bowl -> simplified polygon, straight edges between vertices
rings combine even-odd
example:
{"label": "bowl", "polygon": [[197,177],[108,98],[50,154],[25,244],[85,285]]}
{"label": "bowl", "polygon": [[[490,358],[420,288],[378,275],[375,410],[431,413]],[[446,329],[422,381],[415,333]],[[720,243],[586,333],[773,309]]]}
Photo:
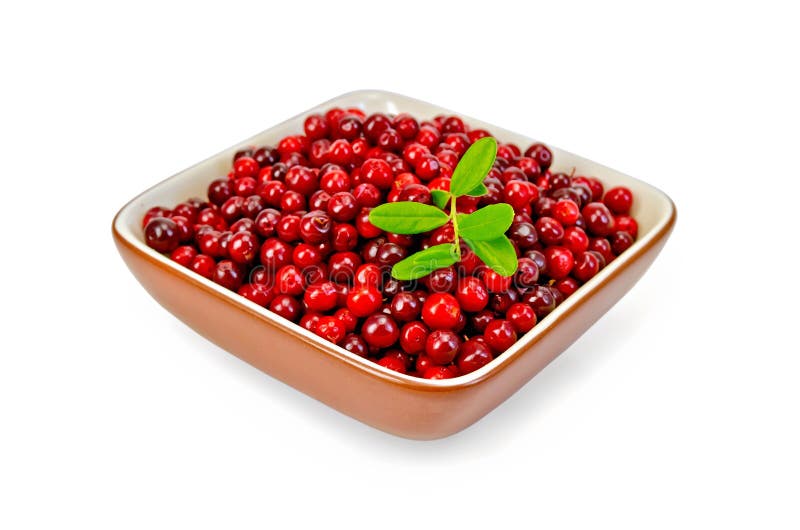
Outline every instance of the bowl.
{"label": "bowl", "polygon": [[[503,354],[475,372],[448,380],[428,380],[397,373],[349,352],[284,319],[176,263],[145,245],[140,222],[148,207],[175,204],[193,196],[204,197],[210,181],[228,172],[233,154],[245,145],[276,144],[281,137],[302,131],[305,116],[334,107],[357,107],[367,112],[410,113],[419,118],[458,113],[405,96],[382,91],[366,90],[344,94],[256,135],[151,187],[122,207],[113,220],[112,234],[120,254],[135,277],[157,302],[204,337],[262,371],[352,417],[385,432],[412,439],[434,439],[451,435],[473,424],[517,391],[586,331],[628,291],[646,271],[664,245],[677,219],[674,204],[663,192],[639,180],[554,147],[554,169],[599,177],[606,187],[621,185],[629,187],[637,197],[632,213],[639,223],[639,236],[635,244],[588,281]],[[465,116],[472,126],[488,129],[500,140],[527,146],[535,140]]]}

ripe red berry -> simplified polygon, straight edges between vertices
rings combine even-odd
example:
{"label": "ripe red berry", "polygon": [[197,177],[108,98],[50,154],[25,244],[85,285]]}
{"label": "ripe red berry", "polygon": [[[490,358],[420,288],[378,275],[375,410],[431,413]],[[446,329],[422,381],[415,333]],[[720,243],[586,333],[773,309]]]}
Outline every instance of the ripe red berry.
{"label": "ripe red berry", "polygon": [[534,327],[537,321],[536,315],[532,307],[525,303],[514,303],[506,313],[506,318],[511,324],[517,333],[523,334],[525,333]]}
{"label": "ripe red berry", "polygon": [[499,354],[511,347],[517,340],[517,335],[510,321],[497,319],[488,324],[484,333],[484,337],[487,345],[495,352]]}
{"label": "ripe red berry", "polygon": [[340,320],[332,316],[322,316],[317,322],[313,330],[319,336],[335,344],[339,344],[345,338],[346,332],[344,325]]}
{"label": "ripe red berry", "polygon": [[489,299],[489,293],[485,285],[480,279],[473,277],[467,277],[459,281],[456,291],[456,298],[463,310],[471,312],[477,312],[482,310],[487,306]]}
{"label": "ripe red berry", "polygon": [[464,343],[461,347],[457,357],[456,362],[462,374],[470,373],[489,363],[493,357],[491,351],[484,341],[480,341],[475,339],[470,339]]}
{"label": "ripe red berry", "polygon": [[180,238],[178,230],[178,225],[171,219],[163,217],[155,217],[149,220],[145,228],[145,240],[148,246],[161,253],[169,253],[176,249],[180,243]]}
{"label": "ripe red berry", "polygon": [[257,236],[249,232],[238,232],[232,236],[228,244],[228,254],[233,261],[240,264],[247,264],[253,261],[259,253],[260,245]]}
{"label": "ripe red berry", "polygon": [[408,354],[418,354],[424,350],[427,338],[430,333],[429,329],[420,321],[405,323],[401,330],[399,339],[401,348]]}
{"label": "ripe red berry", "polygon": [[422,319],[431,329],[452,329],[456,327],[461,316],[461,311],[457,299],[449,293],[434,293],[425,301],[422,311]]}
{"label": "ripe red berry", "polygon": [[358,317],[365,317],[378,311],[382,304],[382,297],[380,291],[376,288],[370,285],[359,285],[351,289],[347,297],[347,306],[350,311]]}
{"label": "ripe red berry", "polygon": [[400,332],[398,327],[394,320],[389,316],[381,313],[376,313],[371,315],[367,318],[362,326],[362,336],[369,346],[380,348],[387,348],[393,345],[398,340]]}
{"label": "ripe red berry", "polygon": [[324,312],[331,310],[337,306],[337,290],[334,284],[328,281],[324,281],[309,286],[304,293],[303,298],[308,309],[313,311]]}
{"label": "ripe red berry", "polygon": [[457,335],[453,331],[447,330],[435,330],[426,338],[425,351],[434,363],[444,365],[451,363],[454,359],[458,352],[461,342]]}
{"label": "ripe red berry", "polygon": [[546,267],[548,275],[554,279],[560,279],[568,276],[572,269],[574,264],[574,259],[572,253],[564,247],[553,246],[545,249],[544,253],[547,263]]}
{"label": "ripe red berry", "polygon": [[630,189],[621,186],[609,189],[605,194],[603,198],[603,202],[609,209],[613,213],[619,215],[627,215],[632,207],[633,199],[633,195]]}

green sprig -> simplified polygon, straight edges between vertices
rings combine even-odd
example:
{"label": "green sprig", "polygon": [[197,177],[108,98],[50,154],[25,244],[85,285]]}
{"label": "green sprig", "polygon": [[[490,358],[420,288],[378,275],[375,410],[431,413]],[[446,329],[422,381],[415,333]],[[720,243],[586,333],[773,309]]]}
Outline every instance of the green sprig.
{"label": "green sprig", "polygon": [[[369,217],[371,223],[382,230],[399,234],[419,234],[452,223],[455,237],[453,243],[437,245],[416,253],[395,264],[391,275],[398,280],[411,280],[423,277],[438,269],[461,261],[460,239],[464,241],[486,265],[502,276],[512,276],[517,270],[517,258],[512,242],[504,235],[513,221],[514,211],[510,205],[501,203],[487,206],[469,214],[457,213],[456,198],[463,196],[479,197],[489,192],[483,181],[493,165],[497,151],[497,144],[494,138],[486,137],[478,140],[469,147],[454,170],[450,184],[450,191],[432,190],[431,195],[434,206],[409,201],[384,204],[373,209]],[[450,202],[449,215],[445,209]]]}

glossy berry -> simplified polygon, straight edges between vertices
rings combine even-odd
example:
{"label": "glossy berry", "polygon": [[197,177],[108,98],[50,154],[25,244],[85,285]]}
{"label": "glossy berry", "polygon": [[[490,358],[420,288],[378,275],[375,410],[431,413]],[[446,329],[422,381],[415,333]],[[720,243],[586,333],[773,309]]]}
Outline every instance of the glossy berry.
{"label": "glossy berry", "polygon": [[347,307],[352,313],[358,317],[365,317],[378,311],[382,304],[382,297],[380,291],[376,288],[370,285],[360,285],[351,289],[347,297]]}
{"label": "glossy berry", "polygon": [[489,293],[485,285],[480,279],[473,277],[467,277],[460,281],[456,289],[456,298],[462,309],[471,312],[477,312],[482,310],[487,306],[489,299]]}
{"label": "glossy berry", "polygon": [[458,352],[461,342],[457,335],[453,331],[447,330],[435,330],[426,338],[425,351],[428,357],[436,364],[445,365],[451,363],[454,359]]}
{"label": "glossy berry", "polygon": [[427,338],[430,333],[429,329],[420,321],[405,323],[400,332],[399,343],[401,348],[408,354],[417,354],[424,351]]}
{"label": "glossy berry", "polygon": [[506,313],[506,318],[511,324],[515,331],[519,334],[523,334],[532,329],[537,322],[536,314],[530,305],[523,303],[517,303],[512,305]]}
{"label": "glossy berry", "polygon": [[275,297],[269,305],[269,309],[273,312],[286,319],[293,322],[297,322],[302,317],[302,307],[299,301],[291,296],[282,294]]}
{"label": "glossy berry", "polygon": [[619,215],[627,215],[630,211],[633,201],[633,195],[630,189],[623,187],[615,187],[608,190],[603,197],[603,202],[612,213]]}
{"label": "glossy berry", "polygon": [[344,340],[346,333],[346,329],[340,320],[332,316],[322,316],[314,327],[313,331],[321,337],[335,344],[338,344]]}
{"label": "glossy berry", "polygon": [[393,345],[398,340],[400,332],[396,323],[390,316],[380,313],[375,313],[366,318],[362,327],[362,336],[369,346],[380,348],[387,348]]}
{"label": "glossy berry", "polygon": [[260,249],[260,243],[257,236],[249,232],[237,232],[231,238],[228,244],[228,254],[231,260],[242,265],[252,262],[258,254]]}
{"label": "glossy berry", "polygon": [[148,221],[144,231],[145,241],[148,246],[161,253],[169,253],[176,249],[180,243],[180,238],[177,224],[171,219],[163,217],[154,217]]}
{"label": "glossy berry", "polygon": [[224,260],[217,263],[211,278],[214,282],[230,290],[237,291],[243,282],[243,276],[242,271],[238,265],[229,260]]}
{"label": "glossy berry", "polygon": [[492,352],[485,342],[474,339],[470,339],[462,345],[456,359],[456,363],[462,374],[470,373],[486,365],[493,359]]}
{"label": "glossy berry", "polygon": [[488,346],[495,352],[499,354],[511,347],[517,340],[517,335],[511,323],[507,320],[502,320],[498,319],[493,321],[488,324],[484,333],[484,337]]}
{"label": "glossy berry", "polygon": [[586,222],[587,228],[589,232],[596,236],[606,236],[612,233],[614,229],[614,220],[613,216],[605,204],[598,202],[593,202],[586,205],[582,210],[582,214]]}
{"label": "glossy berry", "polygon": [[259,306],[265,307],[272,301],[274,294],[274,290],[264,284],[252,283],[248,283],[239,288],[238,294],[246,298]]}
{"label": "glossy berry", "polygon": [[458,323],[461,316],[461,310],[456,298],[448,293],[434,293],[428,297],[423,306],[422,313],[422,318],[425,323],[433,329],[454,329]]}
{"label": "glossy berry", "polygon": [[417,296],[409,292],[400,292],[393,297],[390,304],[391,315],[399,322],[409,322],[419,318],[422,306]]}
{"label": "glossy berry", "polygon": [[324,312],[329,311],[335,308],[337,304],[337,290],[334,284],[328,281],[324,281],[309,286],[304,293],[303,298],[307,308],[313,311]]}

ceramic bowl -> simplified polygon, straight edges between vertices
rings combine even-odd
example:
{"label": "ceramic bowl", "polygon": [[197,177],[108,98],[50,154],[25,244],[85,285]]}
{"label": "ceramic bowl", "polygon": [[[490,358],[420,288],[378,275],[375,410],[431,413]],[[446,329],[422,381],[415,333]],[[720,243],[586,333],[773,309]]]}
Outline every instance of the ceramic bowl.
{"label": "ceramic bowl", "polygon": [[[233,153],[246,145],[274,144],[285,135],[301,133],[305,116],[334,106],[362,108],[365,112],[410,113],[419,118],[431,118],[438,114],[459,114],[446,109],[397,94],[371,90],[346,93],[256,135],[151,187],[124,206],[113,220],[112,234],[122,258],[143,287],[164,307],[207,339],[270,375],[348,415],[383,431],[413,439],[433,439],[448,436],[469,426],[503,402],[570,345],[630,289],[643,274],[664,245],[676,220],[675,206],[663,192],[639,180],[551,146],[554,156],[554,169],[599,177],[607,188],[616,185],[628,186],[636,196],[633,213],[639,224],[639,237],[635,244],[574,293],[502,355],[475,372],[449,380],[425,380],[397,373],[353,354],[194,273],[146,246],[140,224],[145,211],[155,205],[173,206],[189,197],[204,197],[210,181],[227,173]],[[499,140],[525,147],[535,140],[465,116],[472,126],[490,130]]]}

